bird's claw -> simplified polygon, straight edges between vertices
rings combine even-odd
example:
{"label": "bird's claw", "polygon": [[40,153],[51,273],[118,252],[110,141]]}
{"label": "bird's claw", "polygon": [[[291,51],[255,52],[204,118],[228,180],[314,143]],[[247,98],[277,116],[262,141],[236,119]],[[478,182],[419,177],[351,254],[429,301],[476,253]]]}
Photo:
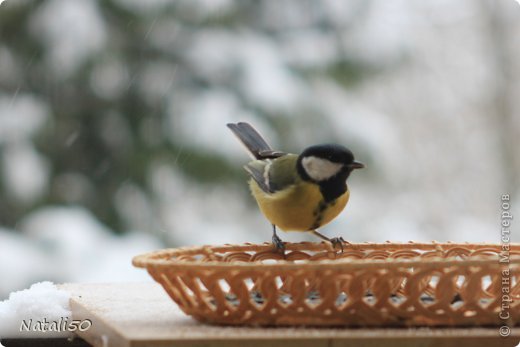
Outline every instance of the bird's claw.
{"label": "bird's claw", "polygon": [[282,240],[276,235],[276,234],[272,236],[272,242],[277,252],[283,254],[285,253],[285,246]]}
{"label": "bird's claw", "polygon": [[336,249],[336,246],[339,246],[341,250],[341,253],[345,252],[344,251],[344,244],[348,242],[343,239],[343,237],[339,236],[341,237],[335,237],[330,239],[330,241],[334,249]]}

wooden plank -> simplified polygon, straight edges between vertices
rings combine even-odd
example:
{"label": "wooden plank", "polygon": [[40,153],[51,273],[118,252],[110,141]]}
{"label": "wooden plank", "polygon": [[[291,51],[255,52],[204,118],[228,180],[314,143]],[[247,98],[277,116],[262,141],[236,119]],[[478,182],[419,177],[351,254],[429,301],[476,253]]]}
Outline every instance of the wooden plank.
{"label": "wooden plank", "polygon": [[497,327],[467,328],[336,328],[282,327],[278,328],[213,326],[199,323],[184,314],[167,295],[158,284],[152,282],[142,283],[92,284],[65,284],[60,286],[72,294],[71,304],[73,319],[89,319],[93,322],[90,330],[77,334],[95,346],[171,346],[194,347],[248,346],[299,347],[340,347],[354,346],[359,347],[394,346],[463,347],[516,346],[520,340],[520,328],[514,328],[509,338],[500,337]]}

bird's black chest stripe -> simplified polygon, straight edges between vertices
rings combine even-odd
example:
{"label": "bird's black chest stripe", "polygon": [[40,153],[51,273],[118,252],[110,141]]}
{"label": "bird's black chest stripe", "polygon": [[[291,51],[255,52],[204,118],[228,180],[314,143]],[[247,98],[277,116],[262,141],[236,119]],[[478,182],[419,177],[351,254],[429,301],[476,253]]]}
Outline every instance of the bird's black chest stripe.
{"label": "bird's black chest stripe", "polygon": [[309,229],[309,230],[313,230],[318,228],[321,226],[323,219],[325,210],[329,207],[335,205],[336,201],[337,200],[335,200],[328,202],[324,201],[326,200],[322,200],[318,205],[313,212],[314,220],[314,221],[312,225]]}
{"label": "bird's black chest stripe", "polygon": [[313,212],[314,220],[313,224],[309,230],[314,230],[321,226],[324,217],[324,213],[327,208],[332,206],[336,203],[338,198],[344,194],[347,190],[347,186],[345,182],[345,178],[339,177],[340,178],[327,181],[320,183],[320,191],[323,197],[323,198]]}
{"label": "bird's black chest stripe", "polygon": [[340,178],[339,180],[337,179],[324,182],[320,184],[320,191],[323,196],[325,202],[331,202],[335,200],[342,195],[347,191],[347,186],[344,179]]}

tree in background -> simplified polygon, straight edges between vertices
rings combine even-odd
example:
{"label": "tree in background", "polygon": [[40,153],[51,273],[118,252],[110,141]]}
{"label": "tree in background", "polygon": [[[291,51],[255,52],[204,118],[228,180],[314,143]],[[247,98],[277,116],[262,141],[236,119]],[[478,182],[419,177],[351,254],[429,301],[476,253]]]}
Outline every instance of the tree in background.
{"label": "tree in background", "polygon": [[[148,179],[154,163],[168,163],[191,180],[203,184],[220,184],[244,179],[240,167],[234,164],[216,147],[219,139],[209,139],[216,135],[196,132],[208,118],[216,126],[224,127],[225,121],[250,117],[259,119],[284,134],[284,146],[291,142],[289,116],[319,116],[319,110],[297,106],[303,83],[317,75],[331,75],[348,84],[360,81],[370,68],[340,52],[305,52],[307,56],[297,56],[298,48],[309,51],[313,42],[335,50],[335,42],[340,40],[338,29],[321,7],[309,2],[304,5],[305,13],[297,14],[289,22],[271,17],[274,2],[173,2],[75,1],[51,0],[4,4],[0,12],[2,113],[0,118],[4,124],[2,147],[3,163],[0,208],[0,219],[3,225],[12,227],[29,211],[48,204],[79,204],[86,207],[116,231],[134,227],[127,217],[133,213],[123,210],[128,195],[139,196],[145,203],[153,205],[154,199]],[[350,7],[361,15],[367,6],[360,2]],[[281,10],[290,13],[298,4],[282,5]],[[284,44],[296,45],[297,50],[284,52]],[[341,25],[360,20],[352,14]],[[310,42],[299,36],[303,30],[309,36]]]}
{"label": "tree in background", "polygon": [[[241,167],[246,157],[224,127],[225,122],[246,119],[255,122],[281,148],[297,151],[310,143],[333,141],[351,146],[371,168],[359,180],[351,222],[344,222],[370,230],[375,238],[399,230],[404,239],[424,235],[446,238],[462,226],[491,225],[494,217],[491,199],[504,188],[517,195],[519,162],[511,149],[517,142],[519,101],[511,96],[520,87],[510,76],[518,73],[520,52],[512,33],[519,30],[515,3],[465,2],[445,8],[426,2],[420,4],[355,1],[220,1],[30,0],[5,2],[0,8],[0,133],[1,175],[0,224],[13,228],[30,211],[49,205],[70,204],[83,205],[114,230],[196,230],[204,225],[188,226],[199,220],[209,220],[212,228],[225,219],[230,226],[235,220],[227,215],[248,217],[240,211],[242,202],[249,201]],[[187,233],[166,241],[180,244]]]}

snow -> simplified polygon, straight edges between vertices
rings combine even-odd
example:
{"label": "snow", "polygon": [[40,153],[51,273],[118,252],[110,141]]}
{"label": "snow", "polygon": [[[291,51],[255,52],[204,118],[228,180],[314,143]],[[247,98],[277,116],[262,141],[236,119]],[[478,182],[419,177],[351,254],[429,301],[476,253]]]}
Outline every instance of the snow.
{"label": "snow", "polygon": [[240,45],[238,46],[243,70],[243,77],[241,81],[241,88],[253,102],[273,112],[293,110],[301,96],[303,91],[302,84],[298,77],[287,69],[284,62],[278,53],[279,47],[263,36],[250,34],[243,37]]}
{"label": "snow", "polygon": [[88,211],[79,207],[47,207],[30,214],[20,224],[20,228],[25,235],[48,251],[48,255],[55,261],[55,273],[61,273],[61,278],[65,281],[81,282],[85,281],[92,282],[101,281],[144,280],[148,278],[145,273],[137,271],[131,265],[132,256],[162,247],[154,237],[143,233],[131,232],[123,236],[115,236],[107,227],[102,224]]}
{"label": "snow", "polygon": [[178,7],[180,11],[185,11],[191,17],[196,21],[203,21],[212,16],[217,16],[231,12],[237,6],[237,2],[232,0],[182,0],[177,2]]}
{"label": "snow", "polygon": [[2,172],[4,180],[5,189],[10,196],[25,204],[29,204],[42,196],[48,188],[49,174],[49,165],[45,157],[39,154],[30,142],[24,141],[7,146],[2,155]]}
{"label": "snow", "polygon": [[57,265],[55,271],[59,278],[73,278],[81,275],[85,269],[89,269],[92,261],[99,262],[99,257],[103,255],[100,251],[110,234],[109,230],[97,221],[85,210],[77,208],[51,207],[39,210],[27,216],[20,224],[20,229],[29,239],[39,245],[46,251],[50,258],[54,258]]}
{"label": "snow", "polygon": [[[351,56],[355,57],[366,64],[381,65],[381,63],[388,64],[400,58],[405,50],[411,46],[411,33],[414,29],[411,26],[411,22],[414,17],[412,7],[408,2],[400,0],[398,1],[385,1],[381,2],[376,6],[368,6],[366,10],[369,14],[365,20],[361,21],[358,25],[354,26],[349,34],[343,41],[344,46]],[[378,44],[366,44],[376,42]]]}
{"label": "snow", "polygon": [[238,33],[224,30],[199,30],[195,36],[194,42],[190,44],[186,55],[191,63],[205,76],[217,81],[224,81],[232,76],[234,72],[239,71],[238,87],[251,102],[272,112],[293,110],[305,89],[298,76],[288,70],[284,58],[278,52],[282,48],[264,35],[246,31]]}
{"label": "snow", "polygon": [[106,45],[107,35],[105,25],[96,2],[87,0],[51,0],[42,4],[32,18],[32,24],[31,31],[33,35],[43,40],[48,50],[46,58],[48,64],[56,76],[67,77],[72,73],[88,58],[102,49]]}
{"label": "snow", "polygon": [[282,36],[282,41],[281,50],[287,62],[292,65],[305,68],[319,68],[335,62],[338,56],[338,52],[339,48],[336,44],[334,37],[324,31],[317,31],[308,29],[306,30],[300,30],[296,32],[290,32]]}
{"label": "snow", "polygon": [[114,203],[118,212],[129,225],[133,225],[134,227],[146,229],[154,225],[155,217],[152,208],[153,205],[146,193],[138,186],[129,182],[121,184],[114,197]]}
{"label": "snow", "polygon": [[13,96],[9,97],[0,94],[0,144],[16,142],[28,140],[38,132],[49,118],[49,114],[48,105],[41,99],[33,95],[20,92],[16,92]]}
{"label": "snow", "polygon": [[171,3],[169,0],[150,0],[146,1],[134,0],[116,0],[115,2],[117,5],[140,14],[144,13],[148,15],[155,14],[162,10]]}
{"label": "snow", "polygon": [[189,143],[193,146],[208,151],[215,152],[228,157],[238,165],[243,164],[247,157],[246,152],[229,130],[224,124],[231,122],[247,121],[253,124],[268,139],[273,143],[276,137],[263,120],[243,108],[236,96],[225,90],[215,89],[204,93],[185,95],[181,93],[176,94],[170,99],[169,116],[169,129],[171,138],[177,143]]}
{"label": "snow", "polygon": [[129,73],[121,62],[121,61],[113,58],[108,58],[94,66],[93,70],[90,77],[90,84],[93,91],[101,98],[110,100],[115,99],[123,94],[127,89],[130,78]]}
{"label": "snow", "polygon": [[[228,186],[206,187],[187,181],[179,171],[165,163],[157,163],[148,179],[161,207],[158,218],[161,230],[167,231],[164,236],[173,244],[190,245],[217,244],[236,242],[260,242],[264,240],[262,233],[255,235],[244,231],[240,223],[237,223],[237,216],[240,216],[241,220],[250,220],[255,216],[260,217],[256,210],[249,209],[242,201],[236,188]],[[270,233],[269,224],[265,223],[266,236]],[[225,193],[226,197],[225,203],[221,200]],[[206,207],[200,208],[203,200]],[[232,214],[228,211],[237,211]]]}
{"label": "snow", "polygon": [[51,322],[71,318],[71,313],[69,303],[70,294],[57,288],[53,283],[46,281],[33,284],[29,289],[11,293],[8,300],[0,301],[0,308],[0,338],[24,338],[43,337],[47,338],[66,337],[70,336],[70,333],[66,331],[48,331],[44,332],[32,331],[20,331],[23,321],[29,322],[32,318],[33,322],[46,320]]}
{"label": "snow", "polygon": [[0,284],[0,298],[5,297],[9,292],[23,288],[36,280],[51,280],[55,282],[98,282],[141,281],[151,280],[147,273],[131,266],[131,257],[145,252],[163,248],[162,244],[154,236],[138,231],[131,231],[121,236],[117,236],[99,221],[86,209],[76,206],[65,207],[51,206],[37,210],[26,217],[18,224],[20,231],[16,233],[6,230],[0,229],[0,270],[2,277]]}
{"label": "snow", "polygon": [[9,292],[23,288],[34,281],[47,279],[51,280],[56,278],[52,269],[55,264],[49,258],[44,249],[25,236],[12,231],[0,228],[0,272],[2,280],[0,282],[0,299],[5,297]]}
{"label": "snow", "polygon": [[[229,78],[233,75],[233,69],[239,62],[237,49],[239,44],[237,41],[236,33],[228,30],[219,29],[207,30],[202,29],[196,33],[185,54],[189,64],[193,65],[193,69],[211,81],[225,80]],[[165,46],[169,46],[173,44],[165,40],[169,37],[166,34],[171,28],[165,25],[162,31],[157,30],[157,41]],[[171,22],[169,26],[174,25]]]}
{"label": "snow", "polygon": [[169,95],[170,95],[173,89],[176,76],[176,65],[159,61],[155,62],[151,62],[144,67],[137,78],[138,87],[144,99],[148,101],[151,105],[155,105]]}
{"label": "snow", "polygon": [[23,204],[29,204],[43,195],[47,189],[49,176],[49,165],[47,161],[35,148],[31,141],[34,136],[42,129],[49,120],[50,113],[47,103],[32,94],[17,91],[10,97],[0,95],[0,145],[3,149],[0,153],[0,173],[3,179],[4,189],[10,197]]}

